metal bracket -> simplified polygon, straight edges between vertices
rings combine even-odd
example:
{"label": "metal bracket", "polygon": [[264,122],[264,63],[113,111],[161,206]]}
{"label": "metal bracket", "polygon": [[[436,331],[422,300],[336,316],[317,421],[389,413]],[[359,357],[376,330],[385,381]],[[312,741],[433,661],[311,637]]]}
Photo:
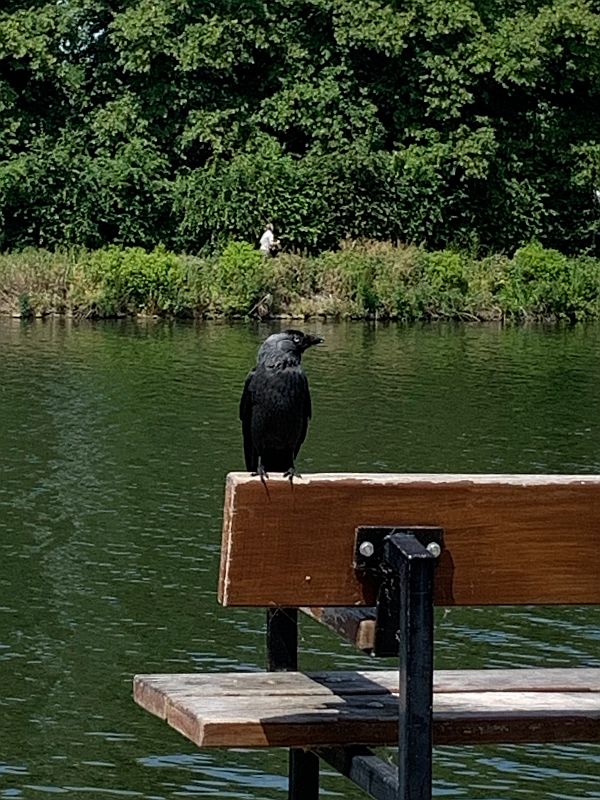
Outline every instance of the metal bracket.
{"label": "metal bracket", "polygon": [[361,526],[356,529],[354,556],[354,568],[366,578],[376,584],[377,599],[376,604],[376,625],[373,655],[383,657],[398,657],[399,603],[398,571],[395,565],[390,564],[387,554],[388,550],[387,544],[392,536],[400,535],[409,537],[426,549],[428,554],[437,559],[443,551],[443,528],[428,526]]}
{"label": "metal bracket", "polygon": [[[356,529],[354,560],[354,568],[360,571],[375,574],[383,574],[382,563],[383,563],[385,539],[394,534],[399,533],[406,535],[413,536],[436,557],[440,555],[443,548],[443,528],[428,526],[361,526]],[[433,544],[437,544],[440,548],[429,548]]]}

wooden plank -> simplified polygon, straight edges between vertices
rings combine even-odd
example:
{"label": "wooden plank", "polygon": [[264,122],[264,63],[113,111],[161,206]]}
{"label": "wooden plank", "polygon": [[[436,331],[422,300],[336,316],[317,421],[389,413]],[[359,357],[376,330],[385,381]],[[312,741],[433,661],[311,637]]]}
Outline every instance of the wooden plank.
{"label": "wooden plank", "polygon": [[322,607],[304,607],[300,609],[304,614],[329,628],[359,649],[370,654],[374,646],[376,621],[374,608]]}
{"label": "wooden plank", "polygon": [[600,571],[597,556],[600,545],[600,476],[460,475],[387,475],[333,474],[309,475],[291,485],[288,480],[274,477],[268,481],[268,494],[260,480],[245,473],[231,473],[227,479],[219,592],[219,600],[225,605],[344,606],[374,606],[373,585],[357,576],[352,565],[355,528],[362,525],[435,525],[445,529],[445,547],[436,572],[436,603],[444,605],[533,604],[600,604]]}
{"label": "wooden plank", "polygon": [[[169,724],[199,746],[322,746],[355,744],[380,745],[396,743],[398,734],[398,702],[394,695],[380,695],[375,700],[370,696],[355,695],[321,700],[311,697],[300,696],[282,704],[282,698],[260,698],[247,704],[236,698],[236,704],[219,702],[214,699],[190,701],[184,705],[176,705],[169,709],[167,720]],[[600,741],[600,699],[597,695],[578,693],[497,693],[442,694],[434,696],[434,740],[436,744],[512,741],[545,741],[572,741],[572,727],[578,722],[580,734],[585,741]],[[517,735],[510,730],[513,723],[517,725]],[[568,724],[568,730],[555,729]]]}
{"label": "wooden plank", "polygon": [[[356,671],[296,672],[271,673],[267,672],[188,673],[137,675],[134,679],[134,699],[148,711],[164,718],[165,714],[163,709],[167,699],[201,696],[293,695],[374,694],[398,693],[398,670]],[[600,668],[513,668],[509,669],[496,669],[436,670],[434,674],[434,691],[438,693],[496,691],[600,692]]]}
{"label": "wooden plank", "polygon": [[[398,703],[394,691],[399,677],[393,670],[355,673],[280,673],[267,676],[261,673],[214,675],[174,675],[136,676],[133,696],[143,707],[159,716],[200,747],[213,746],[255,747],[260,746],[312,747],[357,744],[378,745],[395,743],[397,739]],[[436,674],[434,697],[434,733],[436,744],[446,744],[495,742],[600,741],[600,669],[564,670],[542,670],[444,671]],[[163,695],[162,706],[156,703],[156,694]],[[483,684],[494,688],[490,692],[478,688]],[[534,688],[516,691],[515,686]]]}

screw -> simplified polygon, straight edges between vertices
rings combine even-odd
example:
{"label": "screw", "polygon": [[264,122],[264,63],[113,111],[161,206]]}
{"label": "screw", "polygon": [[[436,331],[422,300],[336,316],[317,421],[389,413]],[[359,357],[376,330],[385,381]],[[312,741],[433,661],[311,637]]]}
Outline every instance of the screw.
{"label": "screw", "polygon": [[375,548],[372,542],[368,541],[363,541],[359,547],[359,551],[362,556],[367,557],[371,557],[374,553]]}
{"label": "screw", "polygon": [[437,542],[433,541],[428,544],[426,548],[431,555],[436,558],[440,556],[441,552],[441,546]]}

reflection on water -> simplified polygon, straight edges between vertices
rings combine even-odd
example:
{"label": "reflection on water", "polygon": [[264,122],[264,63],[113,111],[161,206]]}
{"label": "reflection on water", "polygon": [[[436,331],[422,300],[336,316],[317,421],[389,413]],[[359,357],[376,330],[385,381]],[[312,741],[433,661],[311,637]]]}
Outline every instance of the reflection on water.
{"label": "reflection on water", "polygon": [[[269,799],[285,797],[286,754],[278,751],[201,751],[134,705],[129,695],[134,672],[260,669],[263,663],[262,612],[219,608],[215,599],[224,475],[243,464],[236,408],[246,372],[254,361],[257,344],[274,326],[109,323],[73,325],[58,321],[29,324],[1,319],[0,323],[0,797],[33,800],[47,796],[171,798],[196,797]],[[306,355],[315,415],[298,464],[305,471],[534,472],[599,473],[600,327],[539,329],[438,326],[311,325],[305,326],[326,336],[326,345]],[[600,618],[594,608],[469,609],[437,609],[437,666],[600,665]],[[437,749],[435,763],[436,795],[475,798],[599,798],[600,748],[586,745]],[[307,668],[352,668],[374,664],[326,631],[307,621],[302,630],[302,664]],[[326,770],[323,795],[358,798],[359,792]]]}

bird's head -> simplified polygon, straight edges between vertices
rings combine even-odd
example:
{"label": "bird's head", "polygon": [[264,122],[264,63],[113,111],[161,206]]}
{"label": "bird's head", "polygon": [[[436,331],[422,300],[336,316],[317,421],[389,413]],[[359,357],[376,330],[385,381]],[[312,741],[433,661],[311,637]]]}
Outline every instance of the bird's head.
{"label": "bird's head", "polygon": [[323,338],[319,336],[292,329],[288,329],[278,333],[273,334],[266,339],[259,351],[259,361],[261,357],[261,354],[274,351],[299,358],[305,350],[312,346],[324,342]]}
{"label": "bird's head", "polygon": [[325,340],[321,337],[313,334],[308,334],[298,330],[288,329],[279,334],[280,338],[280,342],[279,347],[285,350],[293,350],[301,353],[310,347],[321,343]]}

